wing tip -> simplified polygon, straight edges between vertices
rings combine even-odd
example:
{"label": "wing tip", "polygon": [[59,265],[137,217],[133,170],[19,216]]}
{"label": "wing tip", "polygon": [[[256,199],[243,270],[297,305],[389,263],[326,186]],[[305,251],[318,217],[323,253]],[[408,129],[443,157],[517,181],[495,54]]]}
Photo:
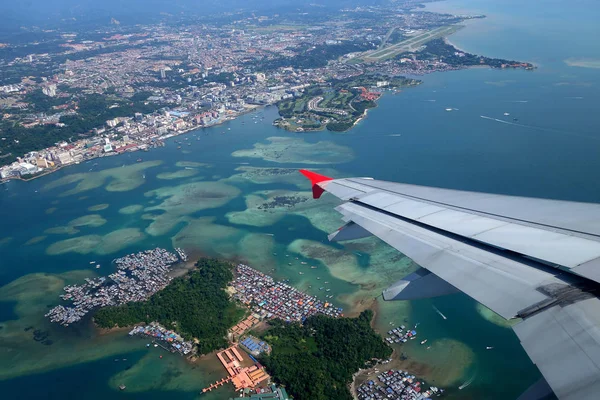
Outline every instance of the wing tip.
{"label": "wing tip", "polygon": [[323,175],[314,172],[309,170],[301,169],[298,171],[311,181],[312,188],[313,194],[313,198],[318,199],[323,194],[324,190],[321,186],[318,185],[319,183],[333,180],[333,178]]}

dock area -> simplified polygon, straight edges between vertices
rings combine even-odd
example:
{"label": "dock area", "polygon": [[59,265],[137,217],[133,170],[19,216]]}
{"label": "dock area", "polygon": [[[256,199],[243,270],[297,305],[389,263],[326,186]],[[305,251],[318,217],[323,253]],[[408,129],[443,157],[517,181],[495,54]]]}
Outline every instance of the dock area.
{"label": "dock area", "polygon": [[[230,381],[233,384],[236,391],[250,388],[251,389],[256,387],[261,383],[266,382],[271,378],[259,363],[252,364],[252,360],[244,358],[236,344],[230,347],[217,353],[217,357],[227,372],[229,376],[217,382],[202,390],[203,393],[210,391]],[[244,367],[244,364],[249,365]]]}
{"label": "dock area", "polygon": [[139,325],[134,327],[129,333],[130,336],[140,335],[152,338],[155,344],[168,351],[177,352],[183,355],[187,355],[193,352],[194,347],[192,342],[185,341],[180,335],[173,331],[166,329],[156,322],[152,322],[147,325]]}

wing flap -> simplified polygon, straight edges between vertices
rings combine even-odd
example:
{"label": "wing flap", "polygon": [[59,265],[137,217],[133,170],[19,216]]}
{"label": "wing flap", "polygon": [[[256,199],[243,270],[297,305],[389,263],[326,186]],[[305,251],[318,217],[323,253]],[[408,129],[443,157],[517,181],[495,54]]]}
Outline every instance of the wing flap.
{"label": "wing flap", "polygon": [[600,391],[600,301],[595,297],[564,306],[555,306],[531,317],[512,327],[528,355],[541,371],[551,388],[561,400],[592,400],[598,398]]}
{"label": "wing flap", "polygon": [[532,305],[550,298],[537,289],[552,284],[565,285],[554,274],[542,269],[537,269],[498,255],[473,247],[468,244],[441,235],[410,223],[352,203],[345,203],[336,208],[353,221],[391,245],[421,266],[427,269],[495,312],[507,319],[513,318],[522,310]]}

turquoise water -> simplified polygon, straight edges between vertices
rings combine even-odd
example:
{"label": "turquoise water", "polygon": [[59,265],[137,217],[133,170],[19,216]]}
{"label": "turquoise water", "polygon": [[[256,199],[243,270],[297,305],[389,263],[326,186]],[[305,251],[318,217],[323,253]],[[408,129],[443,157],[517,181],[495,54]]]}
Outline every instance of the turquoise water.
{"label": "turquoise water", "polygon": [[[166,147],[146,153],[110,157],[74,166],[28,183],[12,182],[0,186],[0,253],[0,390],[5,398],[105,398],[112,395],[127,398],[196,398],[202,386],[219,378],[222,373],[214,363],[204,362],[191,366],[177,358],[146,350],[143,342],[119,333],[99,337],[87,324],[67,329],[50,325],[41,317],[49,305],[55,305],[63,282],[79,281],[89,274],[111,272],[110,260],[123,254],[156,246],[171,248],[177,235],[192,253],[248,259],[255,266],[318,294],[316,276],[329,281],[338,302],[350,310],[352,295],[367,298],[398,276],[397,268],[407,268],[404,260],[389,262],[382,257],[385,247],[365,247],[364,256],[352,256],[355,246],[333,246],[326,256],[321,250],[295,255],[319,267],[300,276],[285,256],[298,247],[287,247],[298,238],[310,241],[312,248],[327,241],[318,223],[321,216],[329,225],[342,224],[329,203],[309,202],[304,213],[289,210],[263,226],[253,226],[246,220],[231,222],[226,213],[247,210],[243,195],[267,190],[299,190],[295,178],[264,183],[225,180],[226,185],[239,189],[222,205],[182,212],[151,209],[131,214],[120,214],[119,209],[136,203],[147,209],[164,201],[150,191],[172,186],[178,194],[182,184],[223,180],[237,173],[238,166],[332,168],[338,176],[354,175],[428,185],[520,195],[600,202],[600,188],[592,174],[600,169],[599,69],[567,66],[565,59],[600,59],[597,22],[600,8],[591,1],[568,2],[498,1],[450,1],[428,5],[428,9],[482,12],[489,18],[469,22],[467,27],[451,37],[451,41],[465,50],[491,56],[531,61],[540,66],[534,72],[475,69],[427,75],[422,85],[395,95],[386,95],[364,121],[346,135],[321,132],[297,136],[270,126],[277,113],[272,107],[202,132],[188,134],[191,145],[178,149],[172,138]],[[449,398],[496,399],[513,398],[540,377],[538,372],[528,359],[511,330],[495,325],[481,317],[472,301],[462,294],[414,303],[379,303],[378,328],[388,330],[389,322],[419,324],[419,335],[429,339],[433,352],[413,343],[402,348],[419,369],[424,363],[438,369],[454,370],[457,377],[448,387]],[[354,158],[339,164],[305,164],[301,157],[292,162],[275,163],[257,158],[231,157],[232,151],[248,149],[272,136],[299,138],[310,144],[325,140],[352,149]],[[46,187],[62,178],[116,168],[127,172],[139,156],[144,162],[161,161],[161,165],[145,168],[140,186],[123,192],[105,190],[113,178],[108,178],[97,187],[64,196],[77,182],[55,188]],[[122,238],[80,253],[46,254],[55,242],[86,235],[103,236],[122,229],[137,229],[145,235],[124,244]],[[65,226],[76,218],[96,213],[107,221],[103,226],[80,226],[75,234],[43,233],[47,229]],[[158,174],[183,170],[175,165],[179,160],[209,163],[212,167],[197,167],[197,175],[171,180],[158,179]],[[151,236],[145,214],[174,216],[180,222]],[[29,326],[48,331],[53,344],[48,347],[33,340]],[[449,340],[461,344],[456,354],[438,342],[447,344]],[[225,398],[231,394],[222,389],[204,398]],[[473,383],[461,392],[456,388],[474,375]],[[92,212],[87,209],[97,204],[109,204],[107,209]],[[180,234],[181,230],[195,222],[200,228]],[[424,370],[425,374],[441,380],[443,373]],[[90,269],[90,260],[103,265],[99,271]],[[129,387],[124,393],[115,388],[123,381]],[[432,309],[433,304],[447,317],[445,321]],[[458,354],[455,362],[439,361]],[[495,351],[485,351],[485,346],[495,346]],[[214,217],[209,224],[201,218]],[[25,244],[38,236],[37,243]]]}

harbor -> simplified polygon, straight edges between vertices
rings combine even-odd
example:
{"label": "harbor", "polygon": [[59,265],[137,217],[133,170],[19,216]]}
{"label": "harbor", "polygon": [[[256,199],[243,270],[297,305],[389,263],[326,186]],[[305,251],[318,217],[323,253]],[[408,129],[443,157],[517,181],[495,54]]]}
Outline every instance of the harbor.
{"label": "harbor", "polygon": [[[135,336],[137,335],[152,338],[155,347],[160,347],[166,350],[174,353],[176,352],[182,355],[188,355],[192,353],[194,348],[193,342],[184,340],[180,335],[173,331],[165,328],[156,322],[153,322],[147,325],[140,325],[136,326],[129,332],[129,336]],[[150,348],[150,343],[146,345]]]}
{"label": "harbor", "polygon": [[272,277],[243,264],[237,264],[233,285],[236,291],[234,298],[251,307],[260,317],[268,319],[279,318],[289,322],[293,321],[302,322],[311,315],[321,314],[333,317],[343,316],[343,309],[336,306],[330,302],[323,302],[316,297],[307,294],[283,282],[276,282]]}
{"label": "harbor", "polygon": [[420,381],[413,375],[405,371],[391,369],[377,375],[377,380],[373,379],[365,382],[356,388],[358,400],[380,400],[387,399],[410,400],[422,400],[427,399],[435,395],[439,396],[445,391],[434,386],[427,388],[425,382]]}
{"label": "harbor", "polygon": [[62,300],[72,302],[73,306],[67,306],[59,305],[53,308],[45,315],[50,321],[66,326],[79,321],[91,311],[98,308],[121,305],[130,302],[143,301],[166,286],[172,279],[168,274],[172,265],[183,259],[182,254],[187,259],[183,250],[178,249],[179,257],[173,253],[161,248],[154,249],[127,255],[113,261],[117,268],[116,272],[109,275],[91,279],[86,277],[84,285],[68,285],[63,288],[65,294],[61,295]]}

